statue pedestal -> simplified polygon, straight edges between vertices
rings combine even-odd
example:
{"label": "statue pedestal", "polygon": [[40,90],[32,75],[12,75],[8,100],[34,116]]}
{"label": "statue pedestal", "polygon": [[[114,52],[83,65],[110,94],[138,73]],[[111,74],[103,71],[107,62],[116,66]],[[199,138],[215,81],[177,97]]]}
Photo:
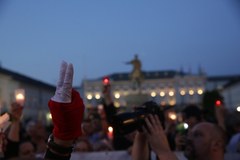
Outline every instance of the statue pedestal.
{"label": "statue pedestal", "polygon": [[138,93],[134,93],[136,94],[131,94],[126,96],[125,101],[126,99],[126,104],[127,106],[130,110],[134,107],[142,105],[144,102],[149,101],[151,97],[150,98],[148,94]]}

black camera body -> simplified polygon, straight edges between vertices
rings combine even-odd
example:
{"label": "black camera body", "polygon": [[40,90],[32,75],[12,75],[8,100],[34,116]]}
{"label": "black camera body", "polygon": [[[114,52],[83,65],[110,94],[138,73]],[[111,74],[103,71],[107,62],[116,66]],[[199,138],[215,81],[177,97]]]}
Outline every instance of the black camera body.
{"label": "black camera body", "polygon": [[132,132],[136,130],[142,131],[142,127],[143,125],[147,126],[146,125],[144,120],[146,116],[150,114],[157,115],[159,115],[158,116],[164,128],[164,115],[162,110],[158,104],[153,101],[148,101],[141,105],[142,106],[135,107],[133,112],[128,112],[117,114],[113,117],[113,126],[116,132],[117,132],[120,134],[124,134],[124,135]]}

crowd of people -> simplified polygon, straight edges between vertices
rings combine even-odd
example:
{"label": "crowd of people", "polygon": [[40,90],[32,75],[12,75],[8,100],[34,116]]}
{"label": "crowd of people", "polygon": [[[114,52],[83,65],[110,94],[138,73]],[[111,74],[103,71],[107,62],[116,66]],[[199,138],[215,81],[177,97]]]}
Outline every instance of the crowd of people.
{"label": "crowd of people", "polygon": [[[172,107],[164,107],[160,109],[165,119],[160,119],[158,114],[147,114],[142,120],[138,128],[130,133],[124,134],[120,133],[118,129],[114,127],[114,116],[119,113],[112,100],[111,91],[111,86],[107,85],[103,87],[103,91],[102,108],[86,109],[78,92],[72,88],[73,70],[73,65],[63,62],[60,69],[60,74],[55,93],[48,103],[52,118],[53,126],[49,129],[40,122],[30,120],[22,123],[21,119],[24,107],[14,101],[10,107],[9,113],[12,122],[6,131],[1,131],[1,145],[0,150],[2,155],[1,159],[7,159],[11,160],[18,159],[22,160],[33,159],[47,159],[69,160],[73,152],[91,152],[106,151],[127,150],[133,160],[150,160],[152,151],[156,155],[156,159],[163,160],[174,160],[178,159],[175,153],[177,151],[183,152],[185,157],[191,160],[224,160],[224,153],[240,153],[240,113],[227,111],[223,104],[215,109],[216,122],[210,122],[204,119],[204,113],[198,105],[189,105],[177,113]],[[109,130],[110,125],[114,130]]]}

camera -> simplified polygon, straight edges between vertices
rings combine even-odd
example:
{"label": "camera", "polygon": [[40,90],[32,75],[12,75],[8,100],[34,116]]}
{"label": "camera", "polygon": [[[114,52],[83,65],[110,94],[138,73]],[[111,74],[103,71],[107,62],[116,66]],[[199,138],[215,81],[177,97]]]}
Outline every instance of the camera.
{"label": "camera", "polygon": [[158,115],[158,116],[164,128],[164,115],[162,110],[158,104],[153,101],[148,101],[139,106],[134,108],[134,111],[117,114],[114,116],[113,117],[113,126],[116,132],[117,132],[120,134],[124,134],[124,135],[132,132],[136,130],[142,131],[142,126],[144,125],[147,129],[144,119],[148,114]]}

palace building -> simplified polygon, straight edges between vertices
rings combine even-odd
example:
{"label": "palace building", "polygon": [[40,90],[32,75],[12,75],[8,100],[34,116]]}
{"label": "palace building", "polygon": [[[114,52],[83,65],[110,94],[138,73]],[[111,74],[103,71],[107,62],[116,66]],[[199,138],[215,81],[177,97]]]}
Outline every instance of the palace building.
{"label": "palace building", "polygon": [[[195,103],[201,103],[201,99],[203,94],[206,89],[206,85],[207,79],[206,75],[202,73],[194,74],[189,73],[185,73],[181,71],[168,70],[166,71],[151,71],[147,72],[143,71],[143,79],[139,88],[134,87],[134,86],[129,73],[117,73],[111,74],[107,76],[109,78],[115,106],[119,107],[124,106],[136,105],[133,103],[131,103],[131,99],[134,98],[144,100],[153,100],[163,106],[166,105],[175,106],[179,107],[186,104]],[[82,86],[84,97],[85,103],[89,106],[93,106],[101,103],[102,92],[103,86],[103,82],[104,76],[94,80],[83,80]],[[138,96],[141,95],[141,98]]]}

